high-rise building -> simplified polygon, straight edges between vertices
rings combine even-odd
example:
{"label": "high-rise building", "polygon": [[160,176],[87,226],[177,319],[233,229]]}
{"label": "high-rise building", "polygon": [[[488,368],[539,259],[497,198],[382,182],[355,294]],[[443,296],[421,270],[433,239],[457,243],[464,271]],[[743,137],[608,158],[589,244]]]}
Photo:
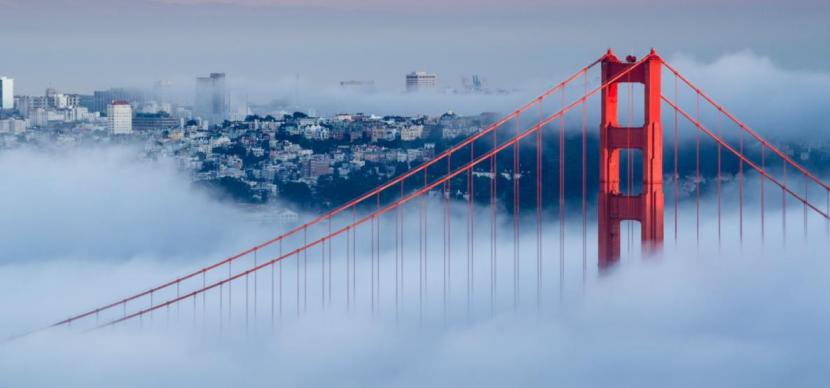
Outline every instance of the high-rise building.
{"label": "high-rise building", "polygon": [[196,91],[194,109],[195,115],[216,124],[228,118],[230,110],[229,107],[229,99],[226,87],[225,77],[225,73],[212,73],[207,77],[198,77],[196,81]]}
{"label": "high-rise building", "polygon": [[172,117],[167,112],[159,112],[157,113],[137,113],[133,119],[133,127],[136,131],[178,128],[182,126],[182,121],[180,118]]}
{"label": "high-rise building", "polygon": [[158,104],[163,105],[166,103],[171,103],[172,99],[173,84],[172,81],[160,80],[155,82],[153,89],[153,98]]}
{"label": "high-rise building", "polygon": [[109,105],[114,101],[119,100],[124,100],[129,102],[138,104],[144,102],[146,99],[144,95],[140,90],[123,88],[112,88],[108,90],[94,91],[92,98],[85,98],[79,101],[80,105],[85,107],[91,112],[98,112],[102,114],[106,113]]}
{"label": "high-rise building", "polygon": [[424,90],[433,89],[437,86],[437,75],[432,73],[422,72],[424,71],[418,71],[406,75],[406,87],[407,91],[420,91]]}
{"label": "high-rise building", "polygon": [[128,134],[132,133],[132,109],[129,103],[124,100],[115,100],[107,108],[108,122],[110,133],[115,134]]}
{"label": "high-rise building", "polygon": [[0,77],[0,110],[10,110],[14,108],[14,80],[10,78],[4,77]]}

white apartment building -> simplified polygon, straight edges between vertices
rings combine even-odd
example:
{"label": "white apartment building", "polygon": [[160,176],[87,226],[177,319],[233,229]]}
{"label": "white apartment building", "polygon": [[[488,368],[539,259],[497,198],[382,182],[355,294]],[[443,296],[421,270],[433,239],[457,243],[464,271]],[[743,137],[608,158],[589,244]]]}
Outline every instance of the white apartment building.
{"label": "white apartment building", "polygon": [[432,73],[422,72],[424,71],[418,71],[406,75],[406,90],[411,92],[415,91],[419,91],[433,89],[437,86],[437,75]]}
{"label": "white apartment building", "polygon": [[108,122],[110,133],[115,134],[128,134],[132,133],[132,109],[129,103],[123,100],[117,100],[112,102],[107,108]]}
{"label": "white apartment building", "polygon": [[14,108],[14,80],[10,78],[4,77],[0,77],[0,110],[10,110]]}
{"label": "white apartment building", "polygon": [[0,133],[20,133],[25,131],[28,127],[28,121],[11,118],[12,119],[8,119],[0,120]]}
{"label": "white apartment building", "polygon": [[401,140],[406,141],[411,141],[419,139],[423,136],[423,129],[424,129],[423,125],[413,125],[405,127],[401,131]]}

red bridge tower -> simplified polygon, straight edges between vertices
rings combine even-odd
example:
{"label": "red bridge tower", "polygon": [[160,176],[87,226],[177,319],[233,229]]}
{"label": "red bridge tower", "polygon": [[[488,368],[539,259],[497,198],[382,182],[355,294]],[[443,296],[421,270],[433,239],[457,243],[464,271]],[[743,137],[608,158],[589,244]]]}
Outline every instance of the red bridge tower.
{"label": "red bridge tower", "polygon": [[[598,209],[598,251],[599,265],[604,268],[620,259],[620,223],[624,220],[640,221],[642,245],[644,252],[662,247],[664,222],[664,197],[662,185],[663,147],[661,120],[661,75],[662,59],[653,51],[639,63],[630,57],[623,63],[609,50],[602,62],[602,79],[603,83],[630,67],[635,67],[628,75],[624,76],[604,89],[601,96],[600,159],[599,169],[600,179]],[[623,127],[618,124],[618,83],[640,83],[644,85],[644,123],[642,127]],[[625,195],[620,192],[620,151],[625,149],[639,149],[642,154],[642,192],[637,195]]]}

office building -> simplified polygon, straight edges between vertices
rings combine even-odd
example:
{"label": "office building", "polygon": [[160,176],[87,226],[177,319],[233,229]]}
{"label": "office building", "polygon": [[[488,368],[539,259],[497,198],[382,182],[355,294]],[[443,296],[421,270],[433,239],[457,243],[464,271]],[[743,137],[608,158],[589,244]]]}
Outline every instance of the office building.
{"label": "office building", "polygon": [[230,111],[229,106],[229,100],[224,73],[212,73],[207,77],[198,77],[196,81],[196,93],[194,103],[194,114],[204,120],[208,120],[212,125],[226,120],[229,116]]}
{"label": "office building", "polygon": [[406,90],[411,92],[418,91],[428,90],[433,89],[437,86],[437,76],[436,74],[419,71],[406,74]]}
{"label": "office building", "polygon": [[10,78],[4,77],[0,77],[0,110],[9,110],[14,109],[14,80]]}
{"label": "office building", "polygon": [[137,104],[143,103],[145,99],[144,93],[137,89],[117,88],[113,88],[103,91],[94,91],[93,95],[90,97],[79,98],[78,104],[85,107],[91,112],[97,112],[103,114],[107,113],[108,106],[114,101],[122,100]]}
{"label": "office building", "polygon": [[182,121],[180,118],[172,117],[167,112],[159,112],[157,113],[137,113],[133,119],[133,129],[137,131],[173,129],[182,127]]}
{"label": "office building", "polygon": [[108,122],[110,133],[115,134],[128,134],[132,133],[132,109],[129,103],[124,100],[115,100],[107,108]]}

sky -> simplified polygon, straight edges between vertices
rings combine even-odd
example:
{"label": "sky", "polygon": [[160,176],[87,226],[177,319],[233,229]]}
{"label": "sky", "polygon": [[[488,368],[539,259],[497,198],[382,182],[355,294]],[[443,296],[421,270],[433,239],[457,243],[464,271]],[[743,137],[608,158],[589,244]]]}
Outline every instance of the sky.
{"label": "sky", "polygon": [[419,1],[245,0],[241,1],[163,0],[4,0],[0,39],[4,52],[0,73],[15,78],[18,93],[41,94],[48,85],[69,92],[84,92],[115,86],[150,87],[155,80],[172,80],[190,98],[194,78],[212,72],[225,72],[241,97],[257,103],[290,96],[298,74],[305,94],[333,86],[342,80],[374,80],[382,91],[401,92],[404,74],[417,69],[436,72],[443,86],[459,87],[461,76],[481,75],[493,88],[533,90],[558,81],[563,76],[598,57],[610,47],[622,53],[643,54],[653,46],[666,57],[683,54],[704,62],[747,49],[788,71],[830,72],[830,53],[825,48],[830,32],[826,19],[829,6],[821,1],[776,2],[772,1],[660,1],[642,0],[624,3],[604,0],[581,2],[526,0],[507,3],[487,0],[442,1],[432,0]]}

